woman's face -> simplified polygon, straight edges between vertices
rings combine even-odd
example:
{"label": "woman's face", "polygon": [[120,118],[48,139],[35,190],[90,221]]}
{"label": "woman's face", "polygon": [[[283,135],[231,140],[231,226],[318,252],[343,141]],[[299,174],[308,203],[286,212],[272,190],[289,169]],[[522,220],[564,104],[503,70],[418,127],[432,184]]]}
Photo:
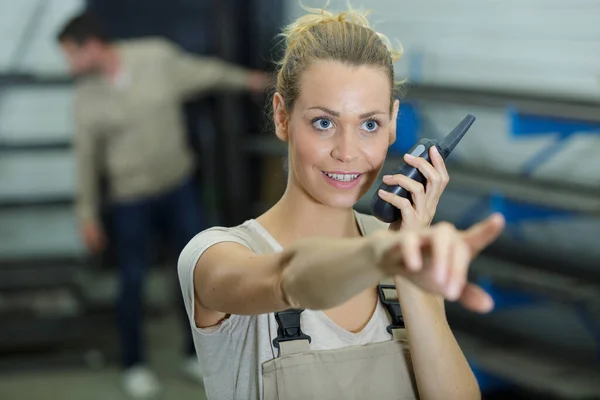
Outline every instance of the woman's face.
{"label": "woman's face", "polygon": [[398,101],[394,103],[390,114],[390,83],[385,71],[372,66],[350,66],[334,61],[319,61],[310,66],[301,77],[299,96],[290,114],[286,114],[281,95],[275,94],[274,101],[276,132],[281,139],[289,141],[290,184],[296,186],[319,203],[338,208],[351,208],[369,189],[377,177],[385,159],[389,145],[395,140],[396,120]]}

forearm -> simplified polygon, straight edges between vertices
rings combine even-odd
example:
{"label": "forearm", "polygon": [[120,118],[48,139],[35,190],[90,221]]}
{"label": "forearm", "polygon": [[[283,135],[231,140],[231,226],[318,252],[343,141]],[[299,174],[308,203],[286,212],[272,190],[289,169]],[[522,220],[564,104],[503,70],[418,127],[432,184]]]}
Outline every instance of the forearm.
{"label": "forearm", "polygon": [[247,90],[252,87],[252,83],[255,73],[248,69],[228,62],[223,62],[219,67],[221,71],[220,79],[215,83],[217,89],[238,91]]}
{"label": "forearm", "polygon": [[174,86],[179,95],[185,98],[192,96],[196,96],[208,92],[218,90],[246,90],[251,86],[252,75],[251,71],[237,65],[220,60],[216,58],[206,57],[200,57],[183,54],[171,61],[172,67],[172,77]]}
{"label": "forearm", "polygon": [[356,238],[354,239],[312,239],[304,240],[292,246],[284,253],[283,266],[281,274],[281,287],[287,303],[294,308],[320,309],[327,309],[339,305],[367,288],[375,286],[385,275],[381,269],[377,267],[378,261],[373,239]]}
{"label": "forearm", "polygon": [[80,140],[76,144],[76,164],[77,168],[76,175],[76,212],[78,220],[81,224],[97,222],[98,204],[98,192],[97,188],[98,182],[98,172],[97,168],[95,147],[93,142],[89,139],[85,140]]}
{"label": "forearm", "polygon": [[461,400],[480,399],[480,391],[475,377],[447,322],[443,306],[439,298],[422,290],[403,278],[399,277],[394,279],[398,293],[407,332],[416,379],[421,399],[426,400],[450,400],[454,399]]}
{"label": "forearm", "polygon": [[83,225],[91,223],[98,224],[97,208],[97,204],[95,201],[81,197],[82,198],[77,198],[76,203],[75,210],[77,219],[79,224]]}
{"label": "forearm", "polygon": [[376,254],[373,243],[370,239],[362,238],[350,239],[314,238],[300,240],[279,253],[258,254],[237,243],[220,243],[206,250],[196,262],[194,277],[195,297],[202,308],[224,314],[249,315],[265,314],[290,308],[327,309],[340,304],[367,288],[374,287],[383,275],[376,266]]}

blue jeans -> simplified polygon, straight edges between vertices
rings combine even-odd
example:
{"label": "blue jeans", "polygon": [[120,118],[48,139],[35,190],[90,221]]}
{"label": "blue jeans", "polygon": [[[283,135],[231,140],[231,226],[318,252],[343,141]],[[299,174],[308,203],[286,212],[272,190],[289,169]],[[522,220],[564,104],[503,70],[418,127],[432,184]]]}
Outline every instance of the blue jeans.
{"label": "blue jeans", "polygon": [[[113,206],[113,218],[115,248],[120,271],[120,292],[118,302],[118,323],[121,339],[123,367],[128,367],[145,362],[143,334],[142,330],[143,310],[142,300],[144,279],[148,271],[153,241],[160,233],[162,238],[167,239],[175,256],[171,266],[176,274],[176,258],[193,236],[202,230],[202,222],[195,187],[192,180],[188,179],[179,186],[164,194],[134,202],[118,203]],[[184,325],[186,336],[186,352],[189,356],[195,353],[190,327],[181,296],[177,295],[179,302],[178,306]],[[180,290],[177,286],[176,293],[179,294]]]}

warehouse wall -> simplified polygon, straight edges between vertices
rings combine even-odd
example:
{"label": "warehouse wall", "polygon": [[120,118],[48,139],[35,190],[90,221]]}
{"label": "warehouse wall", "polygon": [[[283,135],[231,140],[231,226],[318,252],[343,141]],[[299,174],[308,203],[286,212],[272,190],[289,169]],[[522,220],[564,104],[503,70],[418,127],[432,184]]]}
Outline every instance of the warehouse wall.
{"label": "warehouse wall", "polygon": [[[459,3],[440,0],[408,1],[400,2],[393,0],[357,0],[349,2],[353,7],[373,10],[370,18],[375,28],[401,44],[405,51],[405,59],[398,64],[398,75],[419,81],[460,86],[510,89],[594,99],[600,99],[600,53],[598,49],[600,3],[594,0],[527,0],[464,0]],[[288,0],[288,13],[291,19],[303,12],[297,0]],[[339,10],[346,8],[347,0],[332,0],[328,9]],[[326,1],[307,0],[304,5],[321,7]]]}
{"label": "warehouse wall", "polygon": [[61,26],[65,19],[83,7],[84,0],[21,0],[17,2],[6,0],[0,0],[0,25],[2,29],[2,35],[0,35],[0,71],[5,71],[12,66],[13,56],[18,52],[19,40],[24,33],[30,20],[37,12],[40,18],[35,20],[32,39],[26,46],[27,50],[19,61],[18,68],[29,71],[43,73],[60,73],[65,69],[61,56],[56,50],[54,40],[56,30]]}

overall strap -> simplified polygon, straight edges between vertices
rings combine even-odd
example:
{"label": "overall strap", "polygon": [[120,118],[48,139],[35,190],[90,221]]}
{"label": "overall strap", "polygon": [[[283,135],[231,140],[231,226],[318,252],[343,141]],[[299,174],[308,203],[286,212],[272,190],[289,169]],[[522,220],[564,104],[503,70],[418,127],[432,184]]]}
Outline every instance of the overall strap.
{"label": "overall strap", "polygon": [[391,322],[389,326],[388,324],[387,331],[393,335],[394,340],[402,340],[406,339],[406,333],[405,326],[396,288],[394,284],[390,284],[386,282],[382,282],[378,286],[379,301],[384,305],[387,314]]}
{"label": "overall strap", "polygon": [[[310,349],[311,337],[302,332],[300,319],[303,309],[290,309],[275,313],[275,317],[278,327],[277,332],[277,336],[273,341],[273,346],[279,350],[279,356],[307,351]],[[390,319],[391,324],[387,326],[387,331],[393,336],[394,340],[406,340],[406,333],[404,321],[395,285],[387,282],[389,281],[383,281],[378,286],[378,297]]]}
{"label": "overall strap", "polygon": [[277,333],[277,337],[273,341],[273,346],[279,350],[279,356],[306,351],[310,350],[309,345],[311,341],[311,337],[302,332],[300,319],[303,309],[290,309],[275,313],[275,318],[278,326]]}

